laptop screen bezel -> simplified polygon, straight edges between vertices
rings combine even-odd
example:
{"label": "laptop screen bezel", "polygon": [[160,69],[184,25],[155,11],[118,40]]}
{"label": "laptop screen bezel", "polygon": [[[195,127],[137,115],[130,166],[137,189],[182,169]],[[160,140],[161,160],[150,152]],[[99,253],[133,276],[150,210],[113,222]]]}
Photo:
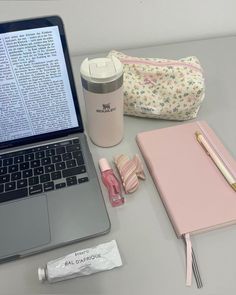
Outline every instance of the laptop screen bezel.
{"label": "laptop screen bezel", "polygon": [[0,142],[0,150],[3,149],[22,145],[42,141],[52,139],[69,135],[74,133],[83,132],[84,130],[76,89],[73,75],[69,52],[62,19],[58,16],[48,16],[44,17],[13,21],[5,23],[0,23],[0,34],[5,33],[30,29],[49,27],[54,26],[58,27],[63,50],[67,69],[73,100],[76,114],[78,122],[78,127],[71,128],[54,132],[50,132],[45,134],[36,135],[32,136],[4,142]]}

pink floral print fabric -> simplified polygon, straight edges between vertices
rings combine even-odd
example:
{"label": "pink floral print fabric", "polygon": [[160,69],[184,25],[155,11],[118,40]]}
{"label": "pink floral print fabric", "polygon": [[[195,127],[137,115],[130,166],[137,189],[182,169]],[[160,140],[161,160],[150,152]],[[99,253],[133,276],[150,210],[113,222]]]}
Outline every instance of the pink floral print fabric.
{"label": "pink floral print fabric", "polygon": [[112,50],[108,56],[115,56],[124,64],[124,114],[134,116],[173,120],[186,120],[195,118],[205,95],[205,87],[202,67],[197,58],[193,56],[184,58],[177,60],[171,60],[155,58],[141,58],[128,56],[120,52]]}

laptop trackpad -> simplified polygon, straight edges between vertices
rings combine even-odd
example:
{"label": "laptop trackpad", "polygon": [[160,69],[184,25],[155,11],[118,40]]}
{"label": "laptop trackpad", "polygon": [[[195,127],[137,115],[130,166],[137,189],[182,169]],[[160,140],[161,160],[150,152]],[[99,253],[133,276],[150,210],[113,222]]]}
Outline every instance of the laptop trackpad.
{"label": "laptop trackpad", "polygon": [[3,257],[20,254],[27,249],[31,249],[35,247],[41,246],[50,242],[50,234],[48,212],[47,203],[47,199],[45,195],[42,195],[6,204],[1,204],[0,209],[0,235],[1,239],[0,246],[0,258]]}

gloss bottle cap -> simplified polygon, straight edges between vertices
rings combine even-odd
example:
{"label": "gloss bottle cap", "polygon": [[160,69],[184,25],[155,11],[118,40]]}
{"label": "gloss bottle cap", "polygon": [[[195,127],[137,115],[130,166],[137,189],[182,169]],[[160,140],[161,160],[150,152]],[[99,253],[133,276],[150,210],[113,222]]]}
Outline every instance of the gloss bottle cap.
{"label": "gloss bottle cap", "polygon": [[111,169],[110,165],[109,164],[109,163],[106,158],[101,158],[99,161],[99,167],[102,173],[103,172]]}
{"label": "gloss bottle cap", "polygon": [[41,282],[46,280],[46,273],[44,268],[38,268],[38,277]]}

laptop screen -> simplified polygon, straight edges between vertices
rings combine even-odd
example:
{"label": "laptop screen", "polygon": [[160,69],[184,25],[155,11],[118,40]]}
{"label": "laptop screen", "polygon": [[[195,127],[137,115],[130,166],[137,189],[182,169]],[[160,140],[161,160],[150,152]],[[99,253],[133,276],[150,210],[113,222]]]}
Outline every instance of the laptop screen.
{"label": "laptop screen", "polygon": [[0,143],[13,142],[13,143],[36,139],[47,139],[51,136],[68,134],[68,131],[78,131],[82,129],[82,123],[80,117],[79,110],[69,58],[62,23],[58,17],[52,17],[52,22],[45,22],[45,18],[16,22],[5,24],[0,24]]}

